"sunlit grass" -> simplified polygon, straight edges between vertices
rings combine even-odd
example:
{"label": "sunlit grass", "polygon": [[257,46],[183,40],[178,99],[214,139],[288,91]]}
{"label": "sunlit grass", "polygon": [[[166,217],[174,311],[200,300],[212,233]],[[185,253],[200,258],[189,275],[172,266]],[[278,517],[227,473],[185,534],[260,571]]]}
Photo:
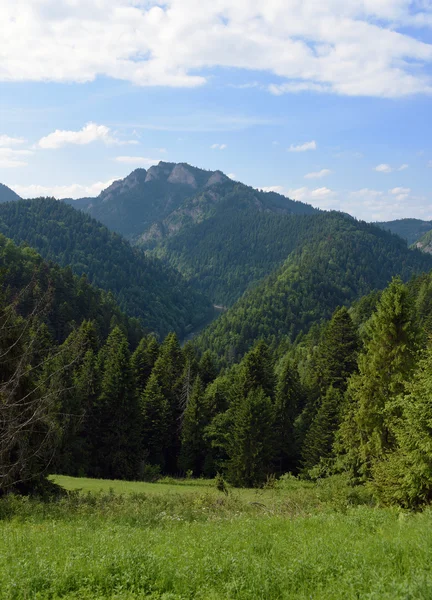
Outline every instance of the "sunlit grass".
{"label": "sunlit grass", "polygon": [[407,514],[394,510],[373,507],[367,494],[360,491],[353,493],[340,478],[316,485],[289,479],[274,490],[234,490],[227,496],[217,491],[212,482],[186,480],[178,483],[106,482],[105,491],[100,492],[101,481],[56,477],[66,488],[87,490],[50,503],[12,497],[0,501],[0,598],[7,600],[31,599],[119,599],[146,598],[166,600],[195,599],[350,599],[430,599],[432,595],[432,513]]}

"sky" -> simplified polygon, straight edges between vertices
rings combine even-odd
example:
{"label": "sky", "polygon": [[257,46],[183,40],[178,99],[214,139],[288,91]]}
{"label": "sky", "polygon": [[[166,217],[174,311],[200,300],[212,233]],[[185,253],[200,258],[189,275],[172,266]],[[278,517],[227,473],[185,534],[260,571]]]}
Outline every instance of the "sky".
{"label": "sky", "polygon": [[0,7],[0,180],[23,197],[47,196],[68,197],[95,196],[115,179],[123,178],[137,167],[147,168],[161,160],[187,163],[206,169],[220,169],[233,178],[260,189],[273,190],[321,208],[341,210],[368,221],[413,217],[432,220],[432,0],[164,0],[2,0]]}

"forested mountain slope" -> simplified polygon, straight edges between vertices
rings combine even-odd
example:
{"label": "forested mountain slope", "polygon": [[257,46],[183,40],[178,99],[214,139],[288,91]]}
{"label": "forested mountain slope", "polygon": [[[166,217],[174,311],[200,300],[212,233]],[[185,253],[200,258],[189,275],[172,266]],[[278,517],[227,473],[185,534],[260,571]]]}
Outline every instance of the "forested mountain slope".
{"label": "forested mountain slope", "polygon": [[408,245],[412,245],[421,238],[424,234],[432,229],[432,221],[424,221],[419,219],[409,218],[386,222],[377,222],[375,224],[383,229],[388,230],[398,235],[407,241]]}
{"label": "forested mountain slope", "polygon": [[79,277],[73,274],[69,267],[62,268],[57,264],[45,261],[34,249],[27,247],[19,247],[11,240],[0,234],[0,279],[1,289],[0,302],[2,307],[12,303],[16,304],[18,314],[26,318],[30,316],[36,304],[40,303],[39,312],[53,340],[48,345],[62,343],[72,331],[84,321],[92,320],[101,339],[105,339],[113,326],[118,325],[125,331],[132,346],[136,346],[143,334],[143,329],[138,320],[127,316],[121,311],[111,295],[91,285],[85,275]]}
{"label": "forested mountain slope", "polygon": [[1,183],[0,184],[0,203],[8,202],[10,201],[19,200],[20,196],[17,194],[11,189],[5,185]]}
{"label": "forested mountain slope", "polygon": [[70,266],[77,275],[86,274],[92,283],[112,293],[122,309],[132,316],[139,318],[146,329],[154,331],[163,336],[170,331],[175,331],[182,336],[209,316],[211,309],[210,303],[183,280],[181,276],[156,258],[146,257],[142,251],[131,247],[129,243],[90,217],[62,202],[47,198],[23,200],[0,205],[0,232],[19,243],[25,242],[40,252],[43,257],[57,262],[62,266]]}
{"label": "forested mountain slope", "polygon": [[185,163],[169,163],[162,162],[147,169],[137,169],[124,179],[116,181],[96,198],[66,201],[94,217],[111,229],[134,241],[138,240],[148,248],[161,239],[174,234],[190,223],[202,221],[212,215],[218,202],[239,187],[247,189],[254,194],[254,202],[258,210],[269,210],[288,213],[311,213],[316,211],[311,206],[298,202],[294,202],[279,194],[266,194],[234,182],[220,171],[208,171],[193,167]]}
{"label": "forested mountain slope", "polygon": [[248,292],[229,310],[201,333],[195,341],[200,350],[210,349],[221,357],[223,363],[229,364],[238,360],[258,339],[263,339],[275,347],[287,336],[292,342],[300,332],[306,333],[311,325],[329,317],[337,306],[347,304],[374,289],[383,288],[393,276],[398,274],[407,279],[416,273],[432,269],[432,257],[409,249],[401,238],[364,222],[359,222],[338,213],[326,213],[315,217],[315,230],[310,229],[310,237],[306,243],[294,250],[282,266]]}
{"label": "forested mountain slope", "polygon": [[[310,236],[310,229],[316,223],[314,214],[285,214],[263,209],[258,205],[256,191],[244,186],[237,186],[222,199],[207,218],[184,227],[176,234],[161,242],[154,251],[157,256],[165,259],[182,273],[186,279],[211,298],[213,302],[226,306],[232,305],[250,285],[269,274],[282,263],[296,246]],[[263,199],[270,204],[271,194],[262,194]]]}
{"label": "forested mountain slope", "polygon": [[415,247],[429,254],[432,254],[432,229],[431,229],[419,238],[413,245],[413,247]]}

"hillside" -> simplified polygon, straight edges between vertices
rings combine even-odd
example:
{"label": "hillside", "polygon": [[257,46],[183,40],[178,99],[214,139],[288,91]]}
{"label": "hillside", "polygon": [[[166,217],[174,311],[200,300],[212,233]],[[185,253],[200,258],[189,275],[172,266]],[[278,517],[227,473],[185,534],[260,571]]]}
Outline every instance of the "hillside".
{"label": "hillside", "polygon": [[17,194],[11,189],[5,185],[1,183],[0,184],[0,203],[8,202],[18,200],[20,200],[20,196]]}
{"label": "hillside", "polygon": [[414,247],[426,253],[431,254],[432,254],[432,229],[431,229],[423,235],[414,243],[413,242],[413,247]]}
{"label": "hillside", "polygon": [[243,356],[256,340],[263,339],[276,348],[285,337],[292,341],[301,333],[306,333],[313,324],[328,318],[338,306],[346,305],[374,289],[384,288],[393,275],[400,274],[405,280],[415,274],[432,269],[432,257],[409,249],[403,240],[370,224],[353,220],[338,213],[325,213],[314,218],[314,227],[309,229],[309,240],[293,251],[281,267],[249,291],[229,310],[202,332],[196,339],[195,344],[202,350],[210,349],[221,357],[223,364],[230,364]]}
{"label": "hillside", "polygon": [[188,224],[201,221],[212,215],[219,201],[239,187],[248,189],[254,193],[254,202],[258,211],[269,210],[280,213],[315,212],[313,208],[299,202],[295,202],[277,194],[265,194],[232,181],[220,171],[208,171],[191,166],[185,163],[170,163],[162,162],[147,169],[137,169],[124,179],[116,181],[94,199],[65,200],[69,203],[94,217],[111,229],[134,241],[138,240],[144,247],[150,247],[162,239],[177,233]]}
{"label": "hillside", "polygon": [[93,284],[112,293],[122,309],[129,315],[139,318],[145,327],[163,336],[170,331],[176,331],[181,337],[207,318],[211,310],[210,303],[183,280],[181,276],[156,258],[146,257],[141,250],[132,248],[129,243],[93,219],[62,202],[46,198],[32,200],[24,200],[0,205],[0,232],[19,243],[26,243],[36,249],[43,257],[57,262],[62,266],[70,266],[77,275],[86,274]]}
{"label": "hillside", "polygon": [[0,299],[2,309],[9,303],[18,301],[17,307],[18,313],[24,317],[29,317],[39,299],[44,297],[43,308],[43,319],[56,345],[64,342],[68,335],[84,321],[93,321],[100,339],[106,339],[113,325],[119,324],[127,334],[131,347],[136,346],[143,334],[143,330],[138,321],[127,316],[121,311],[111,295],[91,285],[85,276],[79,277],[73,274],[69,267],[62,268],[56,264],[46,261],[34,250],[28,247],[19,247],[11,240],[0,234],[0,279],[3,292]]}
{"label": "hillside", "polygon": [[424,221],[419,219],[409,218],[385,222],[378,222],[374,224],[380,227],[398,235],[407,241],[408,245],[412,245],[421,238],[424,234],[432,229],[432,221]]}

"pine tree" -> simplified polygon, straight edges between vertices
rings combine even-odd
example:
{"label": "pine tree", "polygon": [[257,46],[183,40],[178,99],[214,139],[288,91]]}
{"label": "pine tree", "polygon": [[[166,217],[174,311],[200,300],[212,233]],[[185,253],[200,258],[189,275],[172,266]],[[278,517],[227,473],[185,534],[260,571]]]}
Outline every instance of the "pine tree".
{"label": "pine tree", "polygon": [[297,459],[297,452],[295,436],[294,423],[300,407],[302,396],[300,381],[296,367],[287,357],[283,361],[277,381],[275,400],[275,436],[277,451],[276,467],[280,473],[284,473],[295,470]]}
{"label": "pine tree", "polygon": [[274,366],[269,348],[265,342],[259,341],[253,349],[247,353],[240,365],[237,376],[239,397],[247,397],[250,391],[261,388],[266,396],[272,399],[274,398],[275,388]]}
{"label": "pine tree", "polygon": [[99,363],[101,367],[101,391],[95,416],[96,426],[96,434],[93,439],[94,472],[100,476],[112,479],[135,479],[138,475],[139,464],[142,458],[140,434],[140,413],[138,400],[135,391],[127,339],[119,327],[115,327],[109,336],[104,347],[100,350]]}
{"label": "pine tree", "polygon": [[357,368],[357,356],[359,348],[359,342],[356,329],[346,308],[343,307],[336,310],[324,332],[318,348],[318,354],[316,367],[317,371],[318,385],[321,391],[325,394],[330,385],[331,387],[345,391],[348,379]]}
{"label": "pine tree", "polygon": [[207,444],[204,439],[204,431],[209,421],[209,416],[204,395],[204,388],[201,379],[198,375],[194,382],[189,400],[184,412],[182,424],[181,441],[180,467],[185,471],[191,470],[195,476],[201,475],[204,467],[207,451]]}
{"label": "pine tree", "polygon": [[160,387],[156,374],[152,374],[149,379],[140,400],[142,423],[141,435],[144,452],[144,463],[152,465],[159,465],[164,471],[165,465],[164,451],[170,439],[168,430],[169,422],[169,404]]}
{"label": "pine tree", "polygon": [[217,375],[217,370],[215,365],[211,354],[208,349],[203,355],[199,363],[199,373],[204,387],[206,387],[216,379]]}
{"label": "pine tree", "polygon": [[141,339],[131,358],[131,365],[135,377],[138,395],[143,392],[159,354],[159,345],[155,337],[152,335]]}
{"label": "pine tree", "polygon": [[418,335],[413,308],[406,286],[396,277],[383,293],[377,309],[365,326],[365,350],[359,357],[359,373],[352,376],[347,389],[347,407],[338,437],[337,444],[338,452],[355,477],[370,478],[373,463],[383,459],[386,453],[394,449],[395,441],[393,430],[394,424],[402,414],[396,399],[404,390],[405,383],[410,379],[417,355],[418,347],[417,341]]}
{"label": "pine tree", "polygon": [[319,408],[305,437],[302,450],[302,467],[306,471],[333,456],[333,446],[335,435],[340,423],[341,408],[343,404],[343,395],[340,389],[330,386],[325,395],[321,400]]}
{"label": "pine tree", "polygon": [[184,357],[177,336],[173,333],[168,335],[161,346],[159,356],[152,372],[155,376],[164,396],[168,402],[169,410],[167,418],[167,426],[170,438],[165,448],[165,467],[168,472],[175,473],[177,469],[177,462],[180,449],[180,433],[182,412],[182,394],[184,382],[182,376],[185,367],[184,362]]}
{"label": "pine tree", "polygon": [[375,463],[372,468],[373,486],[382,501],[388,504],[399,504],[407,508],[413,508],[430,503],[432,499],[432,348],[430,344],[422,359],[419,363],[411,382],[407,383],[406,394],[400,397],[402,417],[395,425],[396,446],[394,451],[387,453],[384,459]]}
{"label": "pine tree", "polygon": [[254,487],[263,483],[272,470],[272,463],[274,459],[274,415],[272,403],[262,388],[250,390],[247,396],[236,404],[233,414],[233,423],[228,448],[228,478],[235,486]]}

